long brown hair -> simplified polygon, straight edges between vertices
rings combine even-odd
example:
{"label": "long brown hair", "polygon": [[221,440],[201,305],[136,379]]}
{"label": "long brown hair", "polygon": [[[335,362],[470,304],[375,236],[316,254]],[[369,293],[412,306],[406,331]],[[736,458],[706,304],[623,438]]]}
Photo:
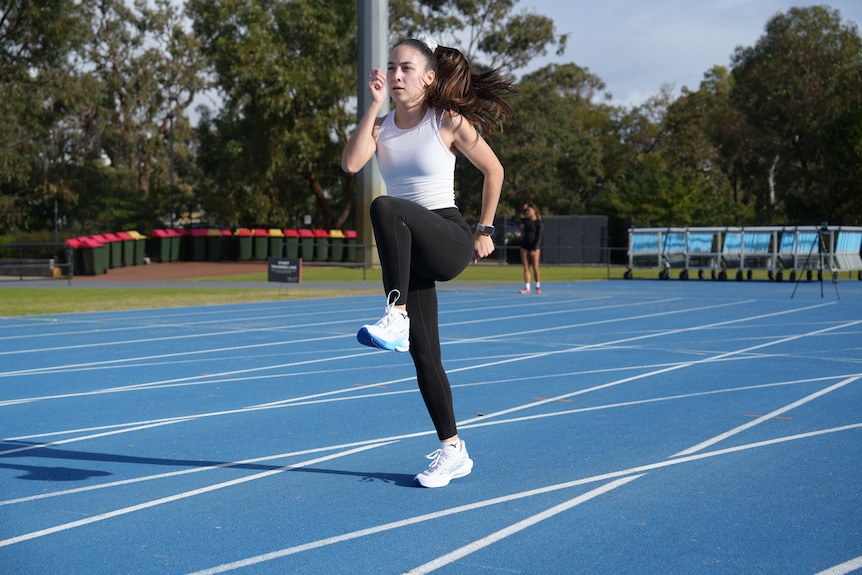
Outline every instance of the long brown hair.
{"label": "long brown hair", "polygon": [[406,45],[419,51],[436,74],[435,82],[428,87],[426,98],[429,106],[438,110],[448,110],[456,112],[475,124],[481,132],[487,135],[502,129],[503,125],[511,122],[513,111],[508,99],[516,93],[516,89],[512,83],[504,78],[494,69],[479,73],[474,73],[464,55],[457,49],[441,46],[437,46],[433,53],[424,40],[408,39],[400,42],[395,46]]}
{"label": "long brown hair", "polygon": [[523,207],[523,211],[525,211],[529,208],[533,209],[536,215],[536,220],[542,220],[541,215],[539,210],[537,206],[534,204],[530,202],[526,202]]}

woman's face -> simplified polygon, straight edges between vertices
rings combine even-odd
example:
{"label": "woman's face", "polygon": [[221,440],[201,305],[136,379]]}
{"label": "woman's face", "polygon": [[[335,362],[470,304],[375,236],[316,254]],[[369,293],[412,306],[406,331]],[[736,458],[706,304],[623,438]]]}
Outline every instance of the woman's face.
{"label": "woman's face", "polygon": [[434,70],[427,70],[427,61],[419,51],[406,45],[400,45],[392,50],[387,67],[387,80],[392,99],[397,103],[404,103],[419,102],[424,100],[426,87],[432,83],[434,78]]}

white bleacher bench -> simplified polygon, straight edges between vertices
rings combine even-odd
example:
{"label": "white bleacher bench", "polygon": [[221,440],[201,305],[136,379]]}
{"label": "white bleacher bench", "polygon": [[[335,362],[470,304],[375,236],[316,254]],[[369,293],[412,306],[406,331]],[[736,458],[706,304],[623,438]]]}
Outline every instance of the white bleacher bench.
{"label": "white bleacher bench", "polygon": [[754,270],[766,271],[770,280],[782,281],[789,270],[790,280],[794,281],[799,273],[804,273],[809,280],[816,274],[820,280],[826,270],[836,282],[840,272],[856,273],[857,279],[862,280],[862,227],[844,226],[823,226],[766,226],[744,227],[629,228],[629,265],[624,275],[625,279],[632,279],[634,269],[659,269],[659,279],[669,279],[671,268],[681,268],[679,279],[688,279],[691,270],[698,270],[698,278],[703,279],[705,270],[710,270],[712,279],[727,280],[729,271],[735,269],[736,280],[751,279]]}

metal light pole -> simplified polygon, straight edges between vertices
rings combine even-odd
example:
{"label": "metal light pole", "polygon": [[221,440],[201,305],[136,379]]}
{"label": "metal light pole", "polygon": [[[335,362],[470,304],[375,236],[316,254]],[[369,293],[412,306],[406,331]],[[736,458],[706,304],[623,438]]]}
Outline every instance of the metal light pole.
{"label": "metal light pole", "polygon": [[169,133],[169,166],[170,188],[170,228],[174,228],[174,122],[175,116],[172,112],[167,115],[170,122]]}
{"label": "metal light pole", "polygon": [[[388,10],[389,4],[388,0],[358,0],[358,37],[359,49],[357,83],[358,122],[370,104],[370,96],[367,85],[369,72],[373,66],[385,70],[388,56],[388,37],[389,29]],[[357,175],[356,184],[356,218],[359,243],[363,246],[361,259],[366,266],[377,262],[377,250],[369,248],[375,244],[369,213],[369,206],[376,197],[385,194],[385,189],[376,160],[374,157]],[[389,106],[384,106],[380,114],[388,112]]]}

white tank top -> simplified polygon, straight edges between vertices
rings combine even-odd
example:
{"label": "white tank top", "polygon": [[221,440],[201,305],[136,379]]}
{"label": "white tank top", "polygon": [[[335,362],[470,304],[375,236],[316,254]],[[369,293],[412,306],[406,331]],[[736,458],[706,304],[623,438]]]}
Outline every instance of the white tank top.
{"label": "white tank top", "polygon": [[416,127],[403,130],[397,127],[394,120],[395,112],[389,112],[379,129],[376,140],[378,165],[387,189],[387,195],[413,201],[428,209],[436,209],[456,207],[454,193],[454,172],[456,157],[445,145],[440,136],[440,129],[434,109],[430,109]]}

